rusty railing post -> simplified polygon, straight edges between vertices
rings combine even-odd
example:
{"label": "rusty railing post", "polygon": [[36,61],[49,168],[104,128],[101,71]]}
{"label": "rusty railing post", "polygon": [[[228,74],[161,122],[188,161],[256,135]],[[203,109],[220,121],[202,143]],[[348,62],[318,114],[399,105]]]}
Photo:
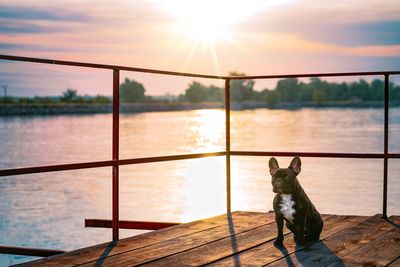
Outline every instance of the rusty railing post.
{"label": "rusty railing post", "polygon": [[114,162],[112,174],[112,231],[113,241],[119,241],[119,164],[119,116],[119,87],[120,73],[119,69],[114,69],[113,72],[113,140],[112,147],[113,145],[112,154],[113,160]]}
{"label": "rusty railing post", "polygon": [[384,157],[383,178],[383,210],[382,214],[383,218],[387,219],[387,198],[388,176],[388,144],[389,136],[388,138],[389,122],[389,74],[385,73],[384,76]]}
{"label": "rusty railing post", "polygon": [[230,146],[230,79],[226,77],[225,82],[225,101],[226,123],[226,185],[227,207],[227,214],[231,213],[231,174],[230,153],[231,155]]}

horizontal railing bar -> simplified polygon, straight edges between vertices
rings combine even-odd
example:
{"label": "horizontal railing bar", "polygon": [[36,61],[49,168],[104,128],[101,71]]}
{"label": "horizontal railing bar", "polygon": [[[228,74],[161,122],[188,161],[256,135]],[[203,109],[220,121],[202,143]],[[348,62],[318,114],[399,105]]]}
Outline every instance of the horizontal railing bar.
{"label": "horizontal railing bar", "polygon": [[50,172],[72,170],[84,169],[104,167],[108,167],[116,165],[124,165],[159,162],[191,159],[208,157],[221,156],[226,155],[226,152],[212,152],[208,153],[188,154],[155,157],[137,158],[117,160],[104,161],[92,162],[81,163],[65,164],[44,166],[30,167],[21,168],[7,169],[0,170],[0,176],[7,176],[29,174]]}
{"label": "horizontal railing bar", "polygon": [[[216,152],[192,154],[174,155],[168,156],[152,157],[138,158],[104,161],[80,163],[66,164],[31,167],[8,169],[0,170],[0,176],[8,176],[28,174],[52,172],[60,171],[108,167],[116,165],[131,165],[138,164],[159,162],[181,160],[209,157],[226,156],[225,150],[220,152]],[[333,158],[385,158],[384,153],[334,153],[312,152],[286,152],[264,151],[231,151],[231,155],[236,156],[295,156],[310,157]],[[386,157],[389,158],[400,158],[400,153],[388,153]]]}
{"label": "horizontal railing bar", "polygon": [[201,78],[220,79],[225,79],[225,76],[211,75],[200,74],[181,72],[169,71],[149,69],[132,67],[115,65],[102,64],[82,62],[69,61],[48,59],[28,57],[24,57],[8,55],[0,55],[0,59],[7,60],[29,62],[34,63],[38,63],[60,65],[82,67],[113,70],[128,71],[147,73],[157,74],[178,76],[193,77]]}
{"label": "horizontal railing bar", "polygon": [[0,170],[0,177],[3,176],[19,175],[28,174],[40,173],[60,171],[73,170],[84,169],[104,167],[113,166],[115,163],[111,160],[107,161],[90,162],[82,163],[77,163],[67,164],[53,165],[30,167],[7,169]]}
{"label": "horizontal railing bar", "polygon": [[201,153],[195,154],[175,155],[169,156],[151,157],[143,158],[123,159],[119,160],[119,164],[117,165],[125,165],[136,164],[149,163],[158,162],[169,161],[182,160],[199,158],[210,157],[222,156],[226,155],[226,152],[221,152]]}
{"label": "horizontal railing bar", "polygon": [[138,72],[168,75],[192,77],[216,79],[229,79],[233,80],[256,79],[267,79],[290,78],[298,78],[321,77],[348,76],[363,76],[392,75],[399,75],[400,71],[386,71],[364,72],[317,73],[312,73],[277,75],[260,75],[238,76],[211,75],[190,73],[170,71],[159,70],[140,68],[125,66],[93,63],[69,61],[48,59],[29,57],[25,57],[9,55],[0,55],[0,59],[7,60],[29,62],[36,63],[51,64],[72,66],[102,69],[106,69]]}
{"label": "horizontal railing bar", "polygon": [[[381,159],[385,158],[385,154],[381,153],[335,153],[313,152],[284,152],[262,151],[231,151],[231,155],[236,156],[279,156],[286,157],[295,156],[308,157],[331,158],[366,158]],[[386,158],[400,158],[400,154],[396,153],[388,153]]]}
{"label": "horizontal railing bar", "polygon": [[[0,176],[8,176],[28,174],[52,172],[61,171],[106,167],[117,165],[131,165],[138,164],[159,162],[181,160],[200,158],[208,157],[225,156],[227,152],[224,151],[220,152],[216,152],[192,154],[175,155],[155,157],[137,158],[105,161],[78,163],[31,167],[8,169],[0,170]],[[384,153],[333,153],[311,152],[286,152],[264,151],[231,151],[231,155],[236,156],[295,156],[310,157],[333,158],[385,158]],[[400,153],[388,153],[386,157],[389,158],[400,158]]]}
{"label": "horizontal railing bar", "polygon": [[59,250],[45,249],[33,248],[25,247],[5,246],[0,246],[0,254],[9,254],[18,255],[29,256],[46,257],[63,253],[65,253],[65,251]]}
{"label": "horizontal railing bar", "polygon": [[[181,224],[182,223],[170,222],[161,222],[139,221],[134,221],[120,220],[119,223],[119,228],[127,229],[148,230],[157,230],[177,225]],[[85,227],[109,228],[112,228],[112,220],[98,219],[85,219]]]}
{"label": "horizontal railing bar", "polygon": [[328,77],[351,76],[368,76],[391,75],[399,75],[400,71],[377,71],[373,72],[358,72],[324,73],[315,73],[305,74],[307,73],[299,74],[270,75],[242,76],[233,76],[229,77],[229,79],[234,80],[267,79],[275,79],[296,78],[300,78],[323,77]]}

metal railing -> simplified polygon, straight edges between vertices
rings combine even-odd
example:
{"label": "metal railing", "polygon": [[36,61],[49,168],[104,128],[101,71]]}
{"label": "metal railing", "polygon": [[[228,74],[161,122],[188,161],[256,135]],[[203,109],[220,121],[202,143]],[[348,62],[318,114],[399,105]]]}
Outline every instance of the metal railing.
{"label": "metal railing", "polygon": [[[112,237],[113,241],[119,240],[119,230],[121,227],[119,217],[119,166],[126,165],[191,159],[207,157],[225,156],[226,160],[226,207],[227,213],[231,213],[231,164],[230,160],[231,156],[290,156],[336,158],[362,158],[383,159],[384,163],[383,170],[383,191],[382,214],[383,218],[387,218],[387,197],[388,175],[388,158],[400,158],[400,154],[396,153],[389,153],[388,148],[389,114],[389,75],[400,75],[400,71],[356,72],[334,73],[297,74],[283,75],[247,76],[225,76],[207,75],[138,68],[123,66],[46,59],[5,55],[0,55],[0,59],[13,61],[37,63],[111,70],[113,79],[113,100],[112,119],[113,123],[112,152],[112,160],[78,163],[20,168],[6,169],[0,170],[0,176],[5,176],[71,170],[105,167],[112,167]],[[231,110],[230,105],[230,80],[297,78],[320,77],[357,76],[384,76],[384,142],[383,153],[340,153],[288,152],[266,151],[262,152],[254,151],[231,151],[230,120],[230,114]],[[225,151],[221,151],[206,153],[188,154],[154,157],[119,159],[119,95],[120,71],[127,71],[199,78],[219,79],[225,81],[225,98],[226,138]],[[103,220],[96,226],[109,227],[109,221]],[[88,224],[96,225],[95,220]]]}

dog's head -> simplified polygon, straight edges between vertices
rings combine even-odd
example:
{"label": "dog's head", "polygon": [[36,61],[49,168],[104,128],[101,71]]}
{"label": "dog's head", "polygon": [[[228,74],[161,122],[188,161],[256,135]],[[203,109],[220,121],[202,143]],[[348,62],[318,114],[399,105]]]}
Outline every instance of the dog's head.
{"label": "dog's head", "polygon": [[272,179],[273,192],[278,193],[289,194],[295,191],[298,185],[298,181],[296,177],[301,171],[301,161],[299,157],[294,157],[291,162],[288,168],[280,168],[277,160],[273,156],[269,161],[269,168]]}

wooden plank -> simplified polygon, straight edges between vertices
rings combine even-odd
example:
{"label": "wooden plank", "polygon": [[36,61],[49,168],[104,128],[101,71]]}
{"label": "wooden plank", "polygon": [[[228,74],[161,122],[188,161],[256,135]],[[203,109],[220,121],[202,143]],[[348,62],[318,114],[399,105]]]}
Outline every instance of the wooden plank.
{"label": "wooden plank", "polygon": [[[88,262],[94,261],[98,261],[106,257],[123,253],[159,243],[165,241],[204,231],[222,226],[226,226],[228,221],[226,214],[210,218],[196,221],[151,232],[123,239],[122,239],[115,244],[111,242],[106,243],[73,251],[63,254],[42,259],[26,263],[22,266],[35,266],[43,264],[69,266],[74,266]],[[263,222],[275,219],[273,213],[252,213],[253,218],[262,222]],[[235,221],[245,221],[248,217],[249,212],[232,212],[232,219]]]}
{"label": "wooden plank", "polygon": [[398,258],[388,265],[386,266],[391,267],[400,267],[400,255]]}
{"label": "wooden plank", "polygon": [[217,240],[213,242],[179,253],[156,260],[142,266],[189,266],[187,265],[196,266],[203,265],[217,260],[242,251],[266,242],[273,240],[276,236],[276,230],[274,224],[273,223],[252,229],[251,230],[236,234],[229,237]]}
{"label": "wooden plank", "polygon": [[[179,236],[193,233],[206,230],[205,229],[216,227],[222,224],[227,219],[226,214],[221,215],[184,224],[144,234],[122,239],[115,244],[109,242],[68,252],[60,255],[26,263],[22,266],[33,266],[48,262],[58,263],[65,266],[74,266],[89,261],[98,259],[100,257],[107,255],[113,255],[134,249],[166,240],[175,238]],[[231,214],[235,218],[244,216],[243,212],[235,212]]]}
{"label": "wooden plank", "polygon": [[[128,229],[149,230],[158,230],[169,227],[170,227],[182,224],[181,223],[171,222],[163,222],[141,221],[137,221],[119,220],[118,227],[119,225],[119,229]],[[98,219],[85,219],[85,227],[109,228],[112,228],[112,220]]]}
{"label": "wooden plank", "polygon": [[354,226],[343,230],[329,237],[321,242],[316,243],[304,248],[300,247],[293,253],[280,260],[273,263],[267,266],[287,266],[289,262],[294,265],[305,266],[326,266],[334,262],[338,262],[343,257],[355,250],[363,246],[372,240],[393,229],[395,226],[382,219],[380,215],[375,215]]}
{"label": "wooden plank", "polygon": [[[386,266],[400,256],[400,228],[393,228],[392,230],[384,234],[368,243],[364,246],[359,249],[352,252],[341,259],[340,264],[345,264],[345,266]],[[334,263],[328,266],[336,266],[339,265]]]}
{"label": "wooden plank", "polygon": [[[296,245],[293,239],[293,234],[292,233],[285,235],[284,247],[280,248],[275,247],[273,243],[274,240],[255,247],[249,250],[243,252],[237,255],[232,255],[208,265],[206,266],[235,266],[239,265],[246,266],[260,266],[265,265],[282,258],[286,255],[295,251],[296,249]],[[367,217],[355,216],[323,216],[324,222],[324,227],[320,238],[324,239],[348,227],[356,224],[364,220]]]}
{"label": "wooden plank", "polygon": [[[261,227],[252,229],[246,232],[240,233],[230,237],[218,240],[212,243],[179,253],[154,261],[148,264],[150,266],[167,266],[196,265],[194,266],[204,265],[218,260],[225,257],[232,255],[232,253],[236,254],[272,240],[276,238],[276,227],[275,222]],[[285,234],[289,232],[286,228],[285,230]]]}
{"label": "wooden plank", "polygon": [[[267,217],[265,213],[262,214],[254,213],[247,213],[246,219],[238,220],[234,219],[227,221],[224,225],[204,231],[185,236],[179,237],[135,250],[127,252],[122,255],[118,255],[114,257],[108,257],[101,261],[102,266],[131,266],[140,265],[162,258],[214,242],[241,233],[273,223],[275,218],[272,212]],[[100,261],[94,261],[83,265],[84,266],[95,266]]]}

